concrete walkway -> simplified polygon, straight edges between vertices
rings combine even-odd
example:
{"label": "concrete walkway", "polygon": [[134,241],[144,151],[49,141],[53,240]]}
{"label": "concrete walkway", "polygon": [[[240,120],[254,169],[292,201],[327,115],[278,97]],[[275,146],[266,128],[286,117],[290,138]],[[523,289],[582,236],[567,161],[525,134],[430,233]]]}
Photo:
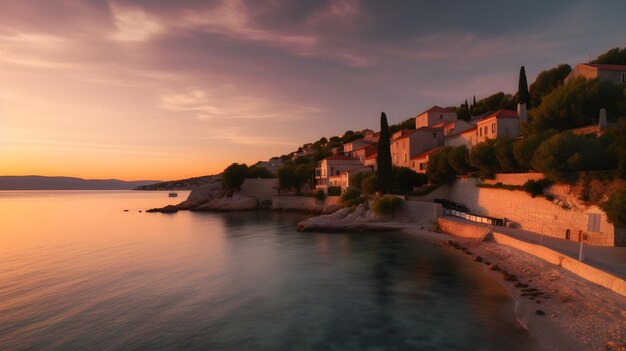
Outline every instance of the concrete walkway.
{"label": "concrete walkway", "polygon": [[[626,280],[626,247],[616,247],[598,246],[583,244],[583,262],[589,265]],[[579,258],[580,243],[575,241],[561,239],[524,230],[500,226],[493,226],[492,230],[512,237],[519,240],[535,244],[540,244],[553,250],[575,259]],[[444,217],[449,220],[454,220],[463,223],[483,227],[488,225],[469,221],[457,217],[448,216]]]}

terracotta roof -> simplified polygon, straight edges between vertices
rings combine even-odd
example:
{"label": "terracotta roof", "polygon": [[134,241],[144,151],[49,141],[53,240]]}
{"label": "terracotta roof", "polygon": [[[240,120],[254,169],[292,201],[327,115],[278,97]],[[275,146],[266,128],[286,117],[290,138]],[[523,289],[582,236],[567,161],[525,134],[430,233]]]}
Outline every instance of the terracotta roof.
{"label": "terracotta roof", "polygon": [[337,154],[325,158],[324,160],[352,160],[359,161],[359,159],[343,155]]}
{"label": "terracotta roof", "polygon": [[435,148],[418,155],[415,156],[410,159],[413,160],[423,158],[442,148],[442,146]]}
{"label": "terracotta roof", "polygon": [[377,158],[377,152],[375,153],[374,154],[370,156],[365,158],[366,160],[370,159]]}
{"label": "terracotta roof", "polygon": [[478,123],[495,118],[497,119],[504,118],[512,118],[516,119],[519,118],[517,112],[512,110],[506,110],[502,109],[497,111],[483,117],[478,122]]}
{"label": "terracotta roof", "polygon": [[419,114],[418,116],[420,116],[426,113],[449,113],[454,112],[436,105],[429,109]]}
{"label": "terracotta roof", "polygon": [[456,137],[466,133],[475,132],[473,131],[477,130],[477,126],[473,126],[473,127],[463,131],[457,133],[449,134],[450,135],[446,136],[446,139]]}
{"label": "terracotta roof", "polygon": [[443,128],[435,127],[428,127],[424,126],[417,129],[414,131],[418,131],[435,132],[443,130],[441,129]]}
{"label": "terracotta roof", "polygon": [[626,72],[626,65],[603,64],[581,64],[584,65],[588,66],[601,70],[623,71]]}
{"label": "terracotta roof", "polygon": [[403,139],[408,137],[413,134],[416,130],[405,129],[400,131],[400,136],[399,136],[391,141],[395,141]]}

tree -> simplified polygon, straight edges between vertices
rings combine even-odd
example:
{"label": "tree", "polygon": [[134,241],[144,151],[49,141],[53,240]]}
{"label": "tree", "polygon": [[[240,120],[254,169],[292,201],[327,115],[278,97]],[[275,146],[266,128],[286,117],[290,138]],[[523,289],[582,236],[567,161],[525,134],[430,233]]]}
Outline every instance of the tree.
{"label": "tree", "polygon": [[378,148],[377,161],[378,173],[379,189],[382,194],[386,194],[390,193],[392,184],[392,166],[391,161],[390,138],[389,129],[386,115],[383,111],[380,118],[381,130]]}
{"label": "tree", "polygon": [[615,48],[611,49],[597,57],[596,59],[589,63],[596,64],[607,64],[622,65],[626,65],[626,47],[621,49],[619,48]]}
{"label": "tree", "polygon": [[498,92],[487,97],[481,100],[474,104],[473,109],[473,114],[480,115],[490,111],[495,111],[501,109],[516,109],[516,101],[513,95],[507,94],[503,92]]}
{"label": "tree", "polygon": [[532,161],[533,168],[543,173],[548,178],[554,181],[570,183],[578,180],[578,171],[600,169],[607,163],[604,160],[602,147],[596,138],[588,136],[578,136],[568,132],[565,132],[554,135],[540,145],[535,154]]}
{"label": "tree", "polygon": [[626,228],[626,187],[616,192],[613,192],[609,197],[607,201],[602,204],[601,207],[608,217],[608,221],[618,228]]}
{"label": "tree", "polygon": [[406,194],[412,191],[414,187],[418,187],[427,183],[428,179],[426,175],[418,173],[409,168],[403,167],[393,167],[392,172],[393,185],[392,186],[392,193],[402,195]]}
{"label": "tree", "polygon": [[295,167],[290,164],[286,164],[278,170],[277,174],[278,176],[279,186],[281,189],[290,190],[294,185],[294,178],[293,174]]}
{"label": "tree", "polygon": [[522,168],[527,169],[532,169],[532,161],[534,154],[538,148],[541,144],[543,142],[556,133],[553,131],[545,131],[547,132],[538,133],[529,135],[521,139],[514,143],[513,148],[513,154],[515,158],[516,163]]}
{"label": "tree", "polygon": [[247,173],[246,178],[252,178],[250,179],[260,178],[262,179],[273,178],[275,177],[273,173],[266,168],[264,167],[256,166],[252,166],[247,169]]}
{"label": "tree", "polygon": [[471,119],[471,113],[470,113],[467,101],[466,99],[464,104],[461,104],[460,108],[458,110],[458,119],[468,121]]}
{"label": "tree", "polygon": [[429,180],[432,184],[439,185],[449,183],[455,180],[456,176],[456,172],[449,162],[452,148],[450,147],[444,147],[430,154],[427,166],[426,173]]}
{"label": "tree", "polygon": [[225,186],[229,191],[239,190],[241,186],[247,177],[248,169],[247,165],[243,164],[233,163],[225,169],[222,175],[222,179]]}
{"label": "tree", "polygon": [[452,147],[449,153],[448,158],[449,164],[456,174],[463,175],[470,171],[471,167],[469,163],[469,153],[467,147],[464,145],[459,145],[461,146]]}
{"label": "tree", "polygon": [[314,171],[314,166],[311,164],[302,164],[295,167],[293,171],[293,185],[298,193],[300,193],[303,186],[307,184],[311,185],[312,176]]}
{"label": "tree", "polygon": [[495,143],[495,139],[489,139],[478,144],[471,150],[469,159],[472,165],[478,168],[480,177],[484,179],[492,179],[496,173],[500,170],[500,165],[497,158]]}
{"label": "tree", "polygon": [[385,196],[378,199],[372,203],[372,211],[378,215],[390,215],[393,219],[393,215],[396,209],[400,208],[405,201],[400,198],[393,196]]}
{"label": "tree", "polygon": [[542,71],[530,87],[530,105],[535,107],[540,105],[544,96],[548,94],[553,90],[563,84],[564,80],[573,69],[567,64],[561,64],[551,69]]}
{"label": "tree", "polygon": [[513,150],[515,142],[515,138],[507,137],[496,138],[495,144],[496,154],[500,170],[504,172],[515,172],[519,171],[521,167],[516,160],[514,154]]}
{"label": "tree", "polygon": [[524,66],[521,66],[519,75],[518,88],[518,102],[526,104],[527,108],[529,108],[530,98],[527,81],[526,75],[525,68]]}
{"label": "tree", "polygon": [[623,93],[624,88],[609,81],[596,79],[588,80],[583,77],[577,77],[554,89],[547,95],[543,97],[542,103],[531,111],[530,133],[535,133],[551,129],[565,130],[597,123],[597,117],[601,108],[606,108],[608,120],[615,120],[616,116],[626,115],[626,100]]}

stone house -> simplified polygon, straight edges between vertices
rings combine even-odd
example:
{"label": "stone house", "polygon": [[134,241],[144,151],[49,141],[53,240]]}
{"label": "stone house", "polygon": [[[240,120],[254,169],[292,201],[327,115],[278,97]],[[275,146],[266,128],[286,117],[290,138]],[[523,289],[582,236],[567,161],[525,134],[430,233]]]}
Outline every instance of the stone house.
{"label": "stone house", "polygon": [[441,147],[437,147],[437,148],[432,149],[425,152],[421,154],[415,156],[411,158],[411,169],[418,173],[426,173],[427,165],[427,164],[429,160],[429,155],[442,148]]}
{"label": "stone house", "polygon": [[455,121],[457,120],[457,112],[452,111],[438,106],[434,106],[429,109],[425,111],[418,115],[415,119],[416,129],[423,127],[429,127],[439,123],[443,123]]}
{"label": "stone house", "polygon": [[478,131],[477,144],[488,139],[493,139],[506,136],[513,137],[519,136],[520,132],[520,123],[518,113],[512,110],[504,110],[502,109],[485,116],[477,122],[477,133]]}
{"label": "stone house", "polygon": [[377,146],[373,144],[368,144],[353,150],[348,154],[347,155],[351,157],[358,158],[362,164],[365,164],[365,160],[369,157],[373,155],[377,154]]}
{"label": "stone house", "polygon": [[332,181],[337,182],[341,180],[340,176],[341,172],[347,171],[363,167],[363,166],[359,159],[343,155],[336,154],[328,157],[318,162],[315,173],[315,190],[323,189],[326,192],[331,183],[331,178],[332,176]]}
{"label": "stone house", "polygon": [[392,163],[394,166],[411,168],[411,159],[416,156],[427,151],[444,145],[444,137],[443,128],[421,127],[414,130],[406,130],[395,133],[391,143],[391,149]]}
{"label": "stone house", "polygon": [[594,79],[599,78],[599,79],[611,81],[617,84],[626,84],[626,65],[596,64],[578,64],[564,80],[566,82],[577,77],[584,77],[588,79]]}

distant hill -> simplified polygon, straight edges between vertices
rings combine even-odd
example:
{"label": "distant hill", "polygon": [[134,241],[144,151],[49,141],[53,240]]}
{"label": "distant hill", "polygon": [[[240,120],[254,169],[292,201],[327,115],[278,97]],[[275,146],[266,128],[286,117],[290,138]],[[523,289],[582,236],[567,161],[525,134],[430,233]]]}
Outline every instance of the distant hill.
{"label": "distant hill", "polygon": [[70,177],[27,176],[0,176],[0,190],[129,190],[137,187],[161,182],[158,180],[125,181],[114,179],[85,179]]}
{"label": "distant hill", "polygon": [[196,177],[178,180],[175,180],[146,185],[137,186],[136,190],[189,190],[194,188],[208,183],[213,178],[219,176],[199,176],[201,177]]}

